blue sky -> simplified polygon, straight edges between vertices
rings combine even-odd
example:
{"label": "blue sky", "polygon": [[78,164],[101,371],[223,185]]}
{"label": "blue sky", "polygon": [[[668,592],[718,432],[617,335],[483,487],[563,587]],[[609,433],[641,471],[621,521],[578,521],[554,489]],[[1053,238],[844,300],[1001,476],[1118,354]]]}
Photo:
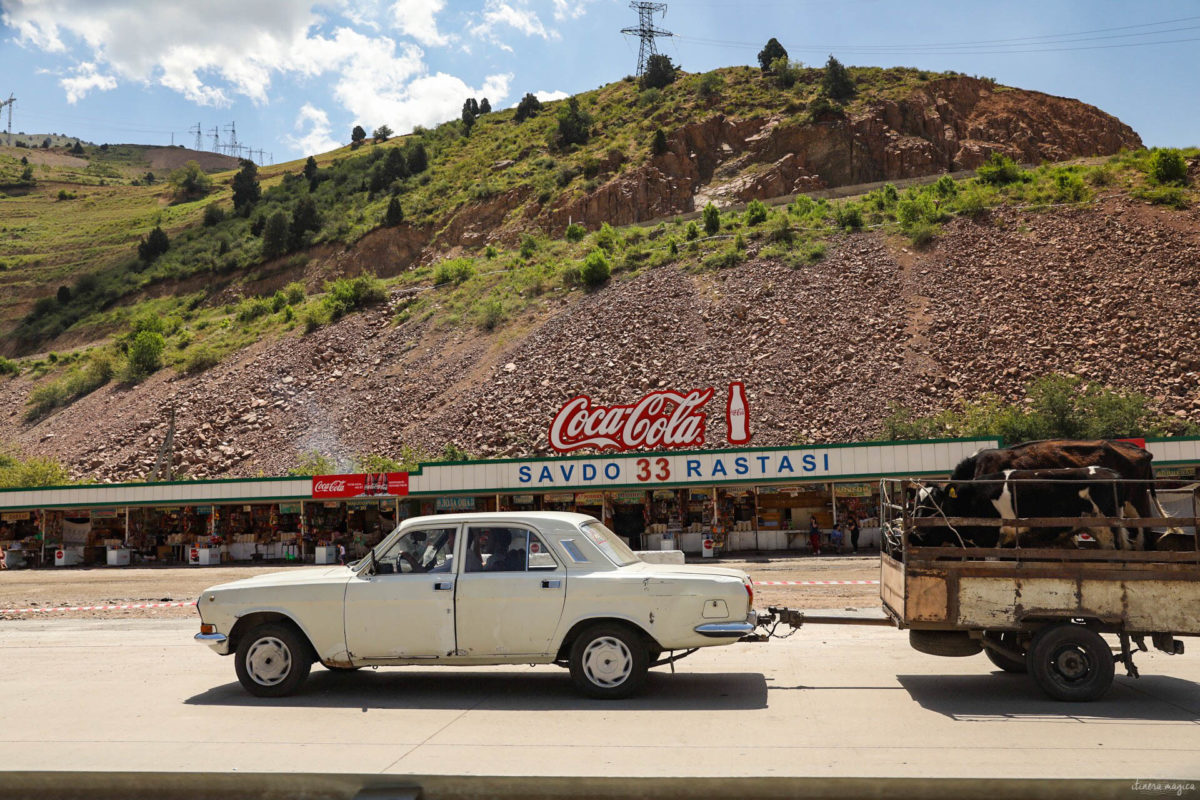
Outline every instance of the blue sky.
{"label": "blue sky", "polygon": [[[637,22],[627,0],[272,0],[0,0],[0,96],[16,95],[13,131],[65,133],[98,142],[193,143],[191,129],[199,123],[208,149],[216,126],[224,143],[234,122],[239,141],[284,161],[346,142],[352,125],[388,125],[398,132],[456,117],[466,96],[488,96],[495,108],[511,106],[528,90],[548,99],[595,88],[635,71],[637,42],[618,31]],[[911,66],[991,76],[1008,85],[1081,99],[1123,119],[1152,147],[1200,144],[1200,4],[1194,1],[1133,3],[1062,0],[993,3],[868,0],[678,0],[655,23],[678,35],[659,47],[688,72],[755,62],[757,51],[770,36],[778,37],[794,60],[820,65],[831,52],[846,64]]]}

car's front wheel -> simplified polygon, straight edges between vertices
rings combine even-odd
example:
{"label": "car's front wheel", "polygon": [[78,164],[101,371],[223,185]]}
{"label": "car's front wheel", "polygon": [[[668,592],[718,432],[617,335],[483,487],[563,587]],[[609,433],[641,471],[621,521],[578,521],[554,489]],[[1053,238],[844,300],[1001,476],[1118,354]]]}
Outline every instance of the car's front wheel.
{"label": "car's front wheel", "polygon": [[239,681],[248,692],[258,697],[281,697],[293,694],[309,675],[312,661],[311,649],[307,641],[300,633],[290,626],[272,623],[259,626],[240,639],[235,656],[235,668]]}
{"label": "car's front wheel", "polygon": [[628,697],[639,691],[645,683],[649,664],[648,648],[641,637],[625,626],[605,623],[593,626],[583,631],[576,639],[571,649],[569,664],[571,677],[578,688],[590,696],[602,699],[616,699]]}

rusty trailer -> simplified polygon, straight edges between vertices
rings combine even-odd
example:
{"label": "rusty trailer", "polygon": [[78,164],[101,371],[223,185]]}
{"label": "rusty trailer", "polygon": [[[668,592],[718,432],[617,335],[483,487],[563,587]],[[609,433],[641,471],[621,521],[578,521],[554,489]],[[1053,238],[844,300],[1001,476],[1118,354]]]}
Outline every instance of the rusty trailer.
{"label": "rusty trailer", "polygon": [[885,617],[869,621],[834,616],[816,617],[793,610],[773,607],[769,618],[796,627],[806,623],[851,624],[888,624],[908,631],[911,646],[924,653],[942,656],[969,656],[983,652],[1000,670],[1030,674],[1047,694],[1059,700],[1084,701],[1098,698],[1110,687],[1117,661],[1135,678],[1134,653],[1150,645],[1169,654],[1183,654],[1184,646],[1178,637],[1200,636],[1200,552],[1196,544],[1196,487],[1191,485],[1193,516],[1137,520],[1137,528],[1169,527],[1191,533],[1177,538],[1190,544],[1190,549],[1166,551],[1033,547],[920,546],[920,531],[929,527],[1006,526],[1028,532],[1039,528],[1133,526],[1126,518],[977,518],[919,517],[914,513],[915,499],[925,484],[910,480],[884,480],[881,493],[884,536],[881,551],[880,596]]}

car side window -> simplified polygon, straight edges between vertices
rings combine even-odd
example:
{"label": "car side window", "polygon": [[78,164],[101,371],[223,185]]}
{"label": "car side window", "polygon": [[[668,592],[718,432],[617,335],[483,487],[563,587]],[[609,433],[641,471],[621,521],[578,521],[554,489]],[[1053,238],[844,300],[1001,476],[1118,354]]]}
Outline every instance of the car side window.
{"label": "car side window", "polygon": [[376,552],[374,571],[378,574],[448,572],[453,570],[452,558],[456,528],[413,529],[403,534],[384,550]]}
{"label": "car side window", "polygon": [[552,569],[557,565],[544,542],[535,534],[524,528],[505,526],[472,526],[467,533],[466,572],[516,572],[528,569]]}
{"label": "car side window", "polygon": [[587,563],[589,559],[581,550],[574,539],[561,539],[560,545],[574,563]]}
{"label": "car side window", "polygon": [[558,565],[550,550],[538,535],[531,533],[529,537],[528,558],[528,569],[532,571],[537,570],[551,570],[556,569]]}

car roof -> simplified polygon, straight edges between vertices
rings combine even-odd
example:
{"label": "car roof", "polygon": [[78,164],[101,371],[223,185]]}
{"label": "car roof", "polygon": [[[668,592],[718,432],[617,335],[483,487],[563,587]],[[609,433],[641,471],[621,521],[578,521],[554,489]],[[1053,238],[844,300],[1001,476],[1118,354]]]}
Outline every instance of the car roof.
{"label": "car roof", "polygon": [[597,522],[596,518],[590,515],[571,512],[545,511],[511,511],[509,512],[477,512],[429,515],[409,518],[402,522],[402,526],[434,522],[448,524],[479,522],[525,521],[532,522],[559,522],[574,526],[587,522]]}

